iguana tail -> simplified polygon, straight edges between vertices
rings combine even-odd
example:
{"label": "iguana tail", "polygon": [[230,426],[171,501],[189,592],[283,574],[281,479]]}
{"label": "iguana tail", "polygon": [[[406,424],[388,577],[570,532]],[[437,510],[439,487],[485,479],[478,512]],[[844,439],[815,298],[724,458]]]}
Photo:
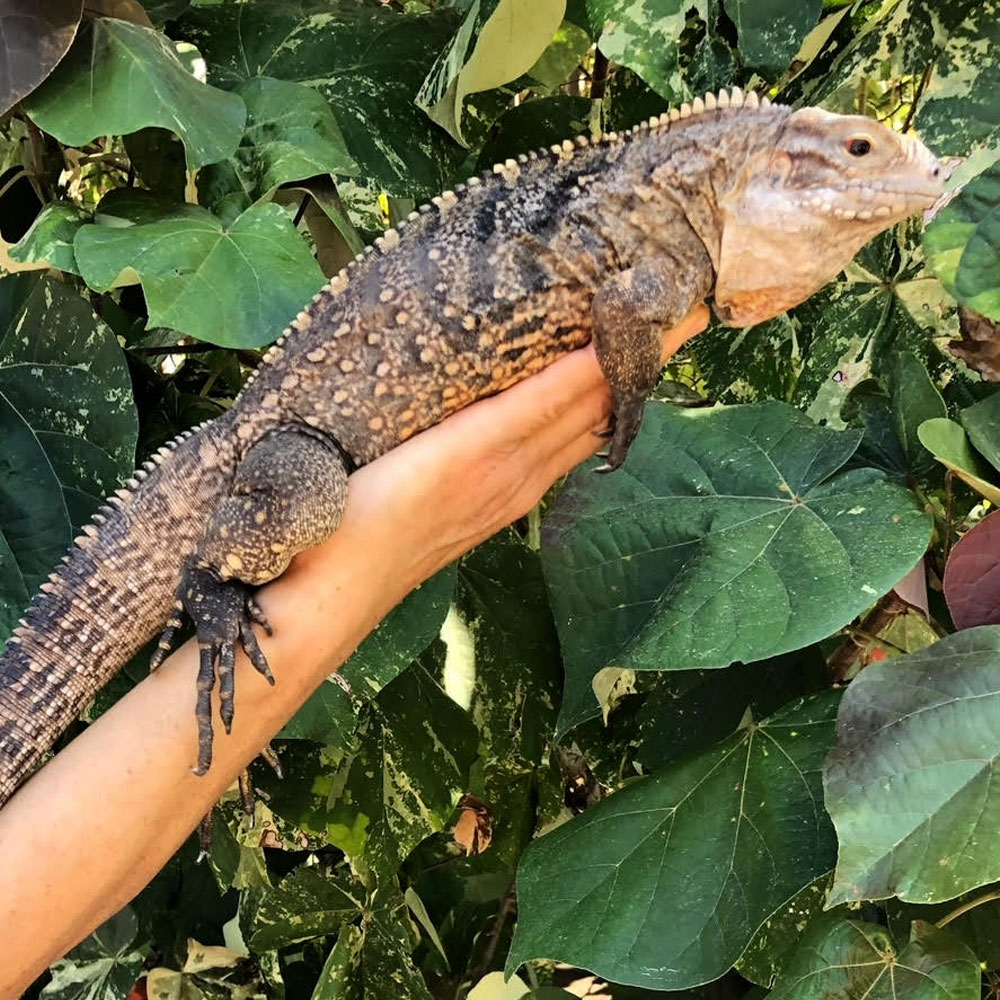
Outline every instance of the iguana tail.
{"label": "iguana tail", "polygon": [[197,543],[209,514],[228,492],[236,466],[236,447],[227,416],[184,435],[158,452],[93,518],[33,601],[0,657],[0,807],[15,792],[55,741],[107,681],[164,625],[170,614],[182,563]]}

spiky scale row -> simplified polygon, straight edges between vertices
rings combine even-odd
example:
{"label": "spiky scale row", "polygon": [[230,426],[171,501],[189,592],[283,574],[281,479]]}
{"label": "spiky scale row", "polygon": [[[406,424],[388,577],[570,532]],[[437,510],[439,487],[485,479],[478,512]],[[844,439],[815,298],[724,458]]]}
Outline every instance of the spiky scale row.
{"label": "spiky scale row", "polygon": [[[389,254],[399,245],[402,233],[408,224],[435,210],[444,215],[458,203],[458,196],[467,189],[480,186],[493,175],[499,175],[509,184],[515,184],[524,164],[553,156],[558,160],[570,159],[577,150],[596,145],[614,145],[641,133],[670,128],[675,123],[704,113],[730,109],[768,107],[771,102],[753,92],[743,93],[738,87],[695,98],[622,132],[608,132],[594,139],[583,135],[511,158],[435,197],[409,214],[407,220],[387,230],[313,296],[311,304],[301,311],[266,353],[261,363],[269,366],[280,356],[286,343],[294,331],[306,329],[312,321],[311,307],[320,304],[328,296],[341,294],[348,286],[352,270],[368,256]],[[203,424],[183,432],[161,448],[135,472],[123,488],[116,490],[99,509],[74,542],[76,548],[87,549],[98,538],[98,529],[107,519],[133,499],[134,493],[176,447],[207,425]],[[60,576],[55,572],[41,588],[42,593],[50,593],[59,585]],[[10,640],[18,642],[18,631],[26,625],[22,619]],[[253,383],[257,376],[256,371],[248,378],[244,388]],[[68,553],[61,561],[66,564],[71,559]]]}

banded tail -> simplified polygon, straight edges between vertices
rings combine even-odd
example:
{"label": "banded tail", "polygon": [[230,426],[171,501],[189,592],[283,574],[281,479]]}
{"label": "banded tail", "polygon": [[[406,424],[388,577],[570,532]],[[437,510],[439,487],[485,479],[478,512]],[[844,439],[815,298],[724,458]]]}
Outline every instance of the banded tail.
{"label": "banded tail", "polygon": [[164,625],[170,613],[182,563],[197,543],[209,514],[228,492],[236,466],[236,451],[228,431],[230,421],[225,416],[165,446],[96,514],[33,601],[0,656],[0,806],[9,799],[55,741],[107,681]]}

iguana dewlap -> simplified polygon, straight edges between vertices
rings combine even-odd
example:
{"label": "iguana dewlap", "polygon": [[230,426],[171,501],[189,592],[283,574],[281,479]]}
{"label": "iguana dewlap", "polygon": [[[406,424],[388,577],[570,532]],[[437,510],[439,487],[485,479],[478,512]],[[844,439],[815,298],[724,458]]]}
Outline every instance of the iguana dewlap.
{"label": "iguana dewlap", "polygon": [[942,193],[943,167],[921,143],[864,118],[836,116],[812,107],[797,111],[733,91],[710,95],[630,131],[591,142],[581,138],[504,163],[433,200],[327,284],[277,341],[230,411],[163,449],[100,510],[31,605],[0,659],[0,804],[9,797],[59,735],[115,672],[169,621],[168,639],[181,608],[194,619],[202,652],[198,686],[199,772],[212,760],[211,694],[218,669],[222,721],[231,727],[234,657],[240,642],[259,671],[268,672],[251,626],[262,620],[251,595],[256,587],[280,575],[296,553],[325,539],[337,528],[345,503],[350,472],[458,409],[534,373],[591,340],[614,397],[613,432],[606,469],[620,465],[640,425],[643,403],[660,373],[660,335],[711,294],[719,317],[731,326],[757,323],[805,299],[837,274],[865,242],[897,221],[930,207]]}

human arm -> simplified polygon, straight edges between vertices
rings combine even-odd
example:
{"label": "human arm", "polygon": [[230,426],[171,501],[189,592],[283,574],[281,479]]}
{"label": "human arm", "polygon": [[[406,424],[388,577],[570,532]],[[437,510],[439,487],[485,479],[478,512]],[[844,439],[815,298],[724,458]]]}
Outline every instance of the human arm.
{"label": "human arm", "polygon": [[[190,773],[196,756],[193,716],[197,647],[190,641],[47,764],[0,811],[0,925],[3,929],[0,1000],[13,1000],[47,966],[125,904],[147,884],[252,759],[331,672],[338,668],[379,620],[418,583],[533,507],[553,481],[591,454],[601,444],[593,432],[606,423],[610,409],[609,393],[591,349],[575,352],[500,395],[473,405],[358,471],[351,478],[347,510],[338,530],[325,544],[301,554],[282,577],[259,593],[260,604],[274,626],[274,636],[260,640],[277,682],[272,689],[241,656],[237,668],[235,725],[229,737],[217,726],[213,767],[204,778]],[[707,310],[701,305],[663,339],[666,358],[707,324]]]}

